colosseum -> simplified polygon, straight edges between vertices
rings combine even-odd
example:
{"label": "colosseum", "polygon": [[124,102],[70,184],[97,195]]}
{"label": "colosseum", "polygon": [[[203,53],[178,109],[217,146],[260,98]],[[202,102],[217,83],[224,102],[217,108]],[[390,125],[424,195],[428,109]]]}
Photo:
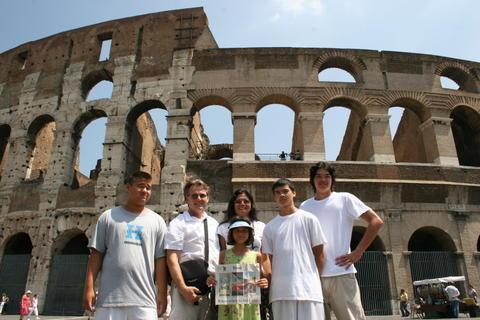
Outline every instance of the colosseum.
{"label": "colosseum", "polygon": [[[413,297],[413,280],[452,275],[462,275],[475,287],[480,287],[480,63],[424,54],[366,50],[309,48],[258,48],[220,49],[208,27],[207,18],[202,7],[143,15],[102,23],[65,32],[24,44],[0,54],[0,224],[0,292],[9,292],[12,306],[8,312],[15,312],[20,295],[27,288],[40,294],[40,310],[47,314],[80,315],[85,268],[88,256],[87,242],[100,212],[121,202],[125,194],[123,182],[126,175],[141,168],[155,176],[150,206],[168,221],[178,212],[182,202],[181,191],[186,175],[198,175],[214,187],[210,210],[215,218],[221,219],[232,191],[240,186],[249,188],[255,196],[262,220],[267,221],[277,212],[269,188],[275,179],[288,176],[297,184],[299,201],[313,194],[308,182],[308,169],[314,162],[326,159],[322,119],[326,110],[334,106],[347,107],[351,112],[339,155],[334,163],[339,176],[336,190],[352,192],[368,203],[385,221],[384,227],[357,266],[363,302],[368,315],[398,314],[398,291],[403,287]],[[281,103],[295,113],[292,150],[300,153],[297,160],[262,160],[254,151],[256,116],[264,106]],[[89,177],[79,172],[79,141],[85,126],[102,116],[107,119],[102,159]],[[233,127],[233,145],[211,145],[203,129],[199,111],[211,105],[220,105],[230,110]],[[168,127],[165,146],[158,141],[147,111],[156,108],[166,110]],[[320,82],[318,74],[329,68],[341,69],[353,76],[355,83]],[[112,98],[87,101],[89,91],[101,81],[112,82]],[[390,137],[388,109],[401,106],[405,110],[395,137]],[[102,41],[112,41],[108,59],[99,59]],[[353,248],[366,229],[360,221],[354,228]],[[440,77],[449,78],[459,85],[458,90],[442,88]]]}

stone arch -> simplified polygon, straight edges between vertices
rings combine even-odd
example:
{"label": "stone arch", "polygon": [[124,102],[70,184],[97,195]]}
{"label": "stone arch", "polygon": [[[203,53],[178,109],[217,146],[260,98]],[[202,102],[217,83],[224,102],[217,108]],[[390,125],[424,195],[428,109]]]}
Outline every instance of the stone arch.
{"label": "stone arch", "polygon": [[256,113],[257,113],[264,107],[268,105],[275,104],[280,104],[284,105],[289,108],[294,112],[296,113],[301,110],[299,110],[299,101],[295,98],[285,94],[281,93],[273,93],[269,94],[259,98],[256,104]]}
{"label": "stone arch", "polygon": [[209,95],[207,96],[203,96],[194,101],[192,106],[191,113],[192,116],[197,112],[201,111],[204,108],[213,105],[218,105],[224,107],[230,111],[231,113],[233,109],[232,104],[228,99],[219,95]]}
{"label": "stone arch", "polygon": [[224,158],[229,158],[233,159],[233,145],[231,144],[217,144],[215,145],[210,145],[207,152],[206,159],[204,160],[218,160]]}
{"label": "stone arch", "polygon": [[[89,254],[88,245],[88,239],[83,231],[79,229],[75,228],[65,230],[57,236],[53,241],[51,249],[51,255],[62,254]],[[88,250],[82,250],[86,248]]]}
{"label": "stone arch", "polygon": [[409,258],[411,274],[413,281],[424,279],[459,275],[459,270],[461,270],[458,265],[459,262],[456,253],[457,249],[453,240],[449,234],[440,228],[431,226],[426,226],[418,229],[411,235],[408,244],[408,250],[412,252]]}
{"label": "stone arch", "polygon": [[438,65],[435,70],[434,74],[438,77],[446,77],[450,79],[455,82],[459,86],[458,90],[470,92],[478,93],[478,89],[475,82],[476,75],[471,72],[466,66],[458,62],[443,62]]}
{"label": "stone arch", "polygon": [[55,315],[66,315],[81,314],[83,310],[81,301],[83,293],[86,270],[89,254],[88,243],[88,239],[81,230],[74,228],[65,231],[54,240],[52,246],[52,257],[46,293],[44,313]]}
{"label": "stone arch", "polygon": [[1,125],[0,126],[0,178],[1,180],[1,175],[2,169],[4,166],[7,158],[9,147],[9,140],[11,132],[11,127],[7,124],[3,124]]}
{"label": "stone arch", "polygon": [[3,255],[0,266],[0,285],[3,292],[7,292],[10,298],[10,308],[7,310],[7,314],[17,314],[18,309],[13,306],[18,306],[21,300],[21,296],[25,291],[30,264],[32,250],[33,246],[30,236],[24,232],[18,232],[7,238],[4,242]]}
{"label": "stone arch", "polygon": [[459,105],[454,108],[449,116],[452,118],[451,126],[456,149],[459,163],[460,165],[480,167],[480,114],[474,109],[465,105]]}
{"label": "stone arch", "polygon": [[425,140],[432,141],[432,139],[436,139],[433,133],[423,129],[424,125],[431,116],[430,112],[422,101],[409,97],[399,97],[390,102],[389,108],[396,107],[400,107],[404,109],[403,113],[401,118],[395,135],[392,139],[396,162],[410,162],[425,163],[430,162],[426,151]]}
{"label": "stone arch", "polygon": [[133,107],[128,114],[126,118],[126,138],[127,146],[126,169],[126,177],[135,171],[140,170],[146,171],[152,175],[152,183],[158,184],[160,181],[161,170],[164,164],[164,148],[158,138],[156,127],[154,122],[148,111],[156,108],[168,111],[164,104],[158,100],[145,100]]}
{"label": "stone arch", "polygon": [[[299,98],[285,93],[274,93],[268,92],[267,94],[258,97],[256,105],[256,119],[254,131],[254,145],[255,153],[259,156],[261,160],[277,160],[286,159],[280,155],[295,153],[300,147],[300,143],[301,139],[298,126],[300,122],[298,118],[300,110]],[[279,135],[282,137],[277,141],[282,141],[282,146],[272,149],[272,134],[265,134],[271,130],[277,130],[274,135]],[[279,117],[280,124],[275,127],[268,127],[269,119],[267,121],[267,115]]]}
{"label": "stone arch", "polygon": [[336,68],[344,70],[352,76],[357,84],[361,84],[364,82],[363,77],[363,71],[367,69],[365,64],[361,58],[355,57],[343,52],[337,52],[328,52],[321,56],[317,58],[313,65],[313,70],[312,74],[313,78],[317,78],[318,74],[324,70],[331,68]]}
{"label": "stone arch", "polygon": [[324,112],[333,107],[343,107],[351,110],[348,120],[345,132],[338,156],[337,155],[337,160],[353,161],[370,161],[370,155],[372,154],[371,145],[367,142],[372,139],[368,136],[369,132],[366,128],[366,123],[365,118],[368,112],[365,106],[358,100],[354,98],[346,96],[332,96],[326,103],[322,111]]}
{"label": "stone arch", "polygon": [[5,239],[4,242],[3,254],[6,255],[27,254],[31,254],[33,247],[31,239],[28,233],[22,232],[18,232]]}
{"label": "stone arch", "polygon": [[[366,227],[360,226],[354,226],[353,228],[351,242],[351,249],[354,250],[360,241],[366,231]],[[386,251],[385,245],[384,244],[381,238],[377,235],[366,251]]]}
{"label": "stone arch", "polygon": [[[71,148],[75,151],[71,159],[71,169],[74,173],[71,187],[74,189],[78,188],[90,182],[90,179],[96,179],[101,169],[101,159],[98,159],[94,168],[90,168],[90,173],[87,175],[82,174],[80,170],[80,158],[82,154],[80,146],[83,133],[85,128],[89,126],[94,121],[101,118],[106,118],[107,114],[104,110],[92,108],[77,117],[73,123],[72,140]],[[104,137],[97,137],[100,138],[93,143],[101,143],[103,149],[103,140],[99,140]]]}
{"label": "stone arch", "polygon": [[411,235],[408,244],[408,251],[443,251],[456,252],[457,250],[456,246],[453,240],[449,234],[443,230],[439,228],[430,226],[426,226],[418,229]]}
{"label": "stone arch", "polygon": [[[362,258],[355,265],[357,272],[356,276],[358,281],[363,306],[367,315],[392,314],[390,299],[390,293],[389,274],[387,258],[385,254],[385,245],[378,235],[376,236],[372,243],[363,254]],[[366,231],[366,227],[360,226],[354,226],[352,232],[352,236],[350,244],[351,250],[355,249]]]}
{"label": "stone arch", "polygon": [[56,123],[54,118],[51,115],[45,114],[34,119],[28,128],[27,133],[27,146],[28,166],[25,178],[31,180],[43,177],[47,169],[49,164],[55,138]]}
{"label": "stone arch", "polygon": [[106,69],[107,68],[102,68],[100,69],[91,71],[91,72],[84,76],[82,80],[81,81],[81,94],[83,99],[85,100],[88,96],[88,95],[92,88],[102,81],[106,81],[114,83],[113,82],[113,72]]}

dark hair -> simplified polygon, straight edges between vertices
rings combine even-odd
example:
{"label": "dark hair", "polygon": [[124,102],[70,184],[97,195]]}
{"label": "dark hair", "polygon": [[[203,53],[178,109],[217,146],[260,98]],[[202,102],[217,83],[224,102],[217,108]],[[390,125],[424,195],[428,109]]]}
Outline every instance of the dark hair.
{"label": "dark hair", "polygon": [[244,188],[240,188],[240,189],[235,190],[233,194],[228,203],[227,211],[225,214],[224,220],[220,223],[222,224],[228,222],[237,216],[236,212],[235,211],[235,202],[238,197],[238,196],[243,194],[250,200],[251,204],[251,209],[249,213],[249,217],[250,221],[258,221],[255,204],[255,202],[252,195],[251,194],[248,190]]}
{"label": "dark hair", "polygon": [[291,191],[295,191],[295,188],[292,181],[286,178],[280,178],[282,179],[278,179],[272,186],[272,193],[274,193],[276,188],[286,185],[290,188]]}
{"label": "dark hair", "polygon": [[125,181],[125,184],[132,184],[137,180],[143,179],[151,181],[152,180],[152,176],[148,173],[143,171],[136,171],[130,175]]}
{"label": "dark hair", "polygon": [[332,180],[331,189],[333,192],[334,183],[335,185],[336,177],[335,168],[331,165],[326,162],[319,162],[310,168],[310,183],[314,191],[315,192],[316,192],[316,188],[315,186],[314,179],[316,175],[319,170],[326,170],[330,175]]}
{"label": "dark hair", "polygon": [[[230,245],[235,245],[235,241],[233,237],[233,228],[231,231],[229,228],[227,239],[227,244]],[[248,246],[252,244],[254,240],[254,230],[249,228],[248,227],[249,233],[249,237],[245,245]],[[251,225],[251,221],[249,219],[241,217],[234,217],[230,223],[231,226],[234,222],[241,221],[247,222],[250,226]]]}
{"label": "dark hair", "polygon": [[183,191],[185,199],[188,197],[188,193],[190,188],[193,186],[198,186],[203,187],[203,188],[207,193],[208,196],[209,192],[209,186],[202,180],[198,178],[190,178],[188,179],[187,179],[186,183],[183,189]]}

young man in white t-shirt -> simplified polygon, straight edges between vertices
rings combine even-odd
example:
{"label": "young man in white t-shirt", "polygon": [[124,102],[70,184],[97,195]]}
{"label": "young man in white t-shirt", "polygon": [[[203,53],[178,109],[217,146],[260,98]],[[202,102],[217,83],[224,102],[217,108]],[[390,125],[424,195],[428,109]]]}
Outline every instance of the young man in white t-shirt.
{"label": "young man in white t-shirt", "polygon": [[[164,240],[166,232],[166,224],[162,217],[145,206],[151,196],[151,175],[145,172],[137,171],[129,177],[126,184],[127,198],[124,204],[106,211],[99,217],[95,230],[89,244],[91,251],[87,267],[83,302],[85,310],[92,312],[95,307],[95,320],[157,320],[158,316],[164,313],[167,305],[167,270],[164,246]],[[94,288],[95,280],[101,268],[101,273],[99,290],[97,295]]]}
{"label": "young man in white t-shirt", "polygon": [[275,320],[283,320],[324,319],[324,311],[322,290],[319,276],[322,270],[324,258],[323,253],[323,247],[325,243],[325,238],[318,220],[311,213],[295,208],[294,199],[296,195],[294,187],[289,179],[281,179],[273,184],[272,189],[275,200],[280,210],[279,214],[267,224],[264,230],[262,242],[262,252],[269,255],[272,262],[272,270],[270,296]]}
{"label": "young man in white t-shirt", "polygon": [[[325,301],[326,319],[330,319],[330,308],[334,313],[337,319],[348,320],[356,320],[365,319],[364,311],[361,303],[359,287],[355,276],[356,270],[353,264],[360,260],[364,252],[375,238],[383,222],[377,214],[354,195],[345,192],[339,193],[333,191],[335,179],[335,169],[330,165],[324,162],[320,162],[310,168],[310,182],[315,192],[315,196],[303,202],[299,208],[314,214],[318,219],[325,233],[327,244],[325,248],[325,264],[321,276],[323,292]],[[354,221],[358,219],[365,220],[368,224],[366,231],[356,248],[351,252],[350,245]]]}

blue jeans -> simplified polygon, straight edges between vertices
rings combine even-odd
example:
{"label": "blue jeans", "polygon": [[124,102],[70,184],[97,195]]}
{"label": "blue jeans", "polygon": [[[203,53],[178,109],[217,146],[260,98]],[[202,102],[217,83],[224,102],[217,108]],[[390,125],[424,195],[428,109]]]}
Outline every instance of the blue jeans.
{"label": "blue jeans", "polygon": [[450,301],[450,309],[452,317],[457,318],[458,318],[459,314],[459,310],[460,302],[459,300],[454,300]]}

